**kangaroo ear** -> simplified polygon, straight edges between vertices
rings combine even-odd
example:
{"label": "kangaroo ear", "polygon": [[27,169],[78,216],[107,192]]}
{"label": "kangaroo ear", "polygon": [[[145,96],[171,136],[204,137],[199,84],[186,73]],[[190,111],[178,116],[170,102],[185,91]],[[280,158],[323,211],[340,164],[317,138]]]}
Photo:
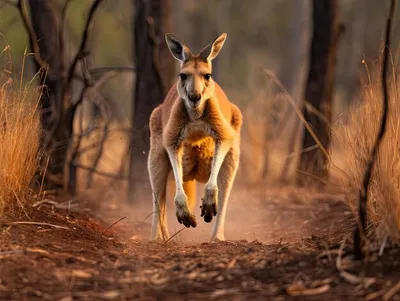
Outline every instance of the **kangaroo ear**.
{"label": "kangaroo ear", "polygon": [[216,58],[222,48],[227,37],[227,33],[222,33],[221,35],[217,37],[214,41],[201,50],[200,55],[204,60],[210,60],[210,61]]}
{"label": "kangaroo ear", "polygon": [[177,38],[177,37],[170,33],[166,33],[165,35],[165,39],[168,47],[170,51],[174,58],[182,62],[182,63],[190,58],[192,54],[189,48]]}

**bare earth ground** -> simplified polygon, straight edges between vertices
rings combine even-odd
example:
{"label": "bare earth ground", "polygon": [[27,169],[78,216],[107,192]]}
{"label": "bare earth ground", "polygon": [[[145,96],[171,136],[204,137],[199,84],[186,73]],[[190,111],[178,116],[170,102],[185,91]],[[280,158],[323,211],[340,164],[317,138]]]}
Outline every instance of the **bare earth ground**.
{"label": "bare earth ground", "polygon": [[[186,229],[165,243],[147,241],[151,218],[145,218],[151,210],[149,206],[134,210],[126,206],[118,206],[110,201],[95,210],[84,202],[60,203],[45,202],[39,206],[25,208],[25,212],[0,220],[0,300],[136,300],[298,300],[382,300],[383,295],[399,301],[400,259],[400,250],[385,248],[382,257],[372,252],[368,264],[363,266],[351,262],[350,244],[340,244],[344,237],[350,232],[353,219],[348,209],[340,200],[344,196],[312,193],[298,190],[280,189],[266,193],[252,192],[239,189],[233,192],[226,228],[226,242],[216,243],[207,242],[211,227],[201,220],[197,209],[198,229]],[[169,204],[169,220],[171,235],[182,228],[175,220],[172,205]],[[126,218],[107,230],[110,225],[122,217]],[[344,248],[338,262],[339,247]],[[366,274],[369,278],[359,277]]]}

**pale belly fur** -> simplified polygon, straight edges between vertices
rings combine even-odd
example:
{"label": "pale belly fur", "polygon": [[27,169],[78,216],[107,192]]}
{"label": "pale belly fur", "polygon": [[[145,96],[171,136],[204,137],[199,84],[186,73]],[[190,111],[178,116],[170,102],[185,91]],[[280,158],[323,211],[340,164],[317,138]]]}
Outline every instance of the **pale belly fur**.
{"label": "pale belly fur", "polygon": [[183,180],[186,181],[196,180],[203,183],[207,182],[210,175],[211,168],[215,145],[213,137],[208,136],[194,142],[185,142],[183,146],[183,156],[182,160],[183,170]]}

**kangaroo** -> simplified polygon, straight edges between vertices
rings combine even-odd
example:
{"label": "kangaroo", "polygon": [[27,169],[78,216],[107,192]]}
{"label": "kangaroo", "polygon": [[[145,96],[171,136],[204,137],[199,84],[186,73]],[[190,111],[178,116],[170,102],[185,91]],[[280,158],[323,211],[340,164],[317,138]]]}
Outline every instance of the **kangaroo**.
{"label": "kangaroo", "polygon": [[197,223],[192,211],[195,204],[196,181],[205,183],[204,194],[201,207],[201,215],[208,224],[216,215],[216,219],[211,236],[211,241],[224,241],[224,226],[228,200],[238,167],[240,154],[240,132],[242,124],[242,115],[240,109],[229,101],[223,90],[212,78],[212,61],[216,58],[224,44],[227,34],[223,33],[204,48],[197,54],[193,54],[189,48],[173,34],[167,33],[164,38],[173,57],[180,62],[180,70],[177,82],[173,86],[162,103],[152,111],[149,122],[150,134],[150,149],[148,159],[148,169],[153,195],[153,215],[151,235],[152,240],[161,239],[166,241],[169,237],[166,216],[166,191],[168,174],[172,170],[176,188],[174,200],[178,222],[188,227],[196,227]]}

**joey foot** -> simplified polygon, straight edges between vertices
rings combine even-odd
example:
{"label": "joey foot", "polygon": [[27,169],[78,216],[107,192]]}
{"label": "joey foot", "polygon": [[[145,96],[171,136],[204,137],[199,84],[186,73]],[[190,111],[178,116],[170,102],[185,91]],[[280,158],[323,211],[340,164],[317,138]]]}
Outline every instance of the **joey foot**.
{"label": "joey foot", "polygon": [[176,212],[177,219],[180,224],[184,224],[188,229],[191,225],[194,229],[197,225],[197,223],[195,217],[189,210],[187,204],[187,198],[185,194],[183,193],[178,193],[175,198]]}
{"label": "joey foot", "polygon": [[206,185],[204,192],[205,194],[203,199],[202,197],[202,206],[200,206],[201,210],[201,217],[204,217],[204,221],[208,223],[212,221],[213,215],[214,217],[217,213],[217,205],[218,193],[218,189],[216,186],[211,188]]}

